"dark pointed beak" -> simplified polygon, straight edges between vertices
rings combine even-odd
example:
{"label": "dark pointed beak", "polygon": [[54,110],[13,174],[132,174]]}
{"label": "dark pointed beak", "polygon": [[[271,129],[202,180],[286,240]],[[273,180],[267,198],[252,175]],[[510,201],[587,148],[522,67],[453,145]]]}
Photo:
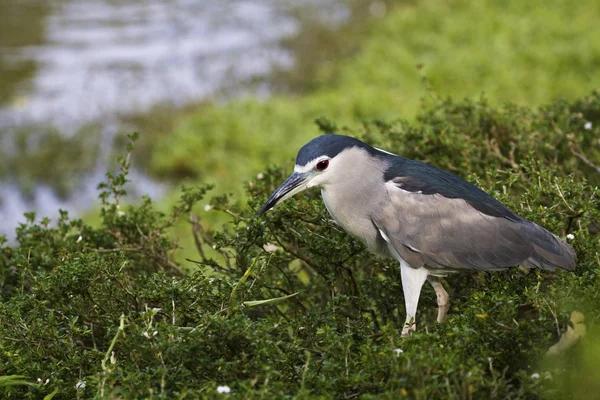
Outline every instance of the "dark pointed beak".
{"label": "dark pointed beak", "polygon": [[302,173],[294,172],[269,198],[257,214],[260,216],[280,202],[307,188],[305,184],[308,179],[308,174]]}

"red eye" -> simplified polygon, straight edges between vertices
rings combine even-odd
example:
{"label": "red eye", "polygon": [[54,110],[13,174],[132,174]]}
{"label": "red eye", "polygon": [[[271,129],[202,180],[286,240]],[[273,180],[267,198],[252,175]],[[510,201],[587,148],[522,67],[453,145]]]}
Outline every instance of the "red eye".
{"label": "red eye", "polygon": [[318,162],[316,166],[316,169],[319,171],[323,171],[327,168],[329,164],[329,160],[323,160],[319,162]]}

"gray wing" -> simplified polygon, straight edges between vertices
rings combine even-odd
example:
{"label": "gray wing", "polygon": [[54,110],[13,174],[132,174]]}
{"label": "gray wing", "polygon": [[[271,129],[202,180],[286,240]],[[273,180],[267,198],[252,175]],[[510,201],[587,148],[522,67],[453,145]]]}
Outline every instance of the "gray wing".
{"label": "gray wing", "polygon": [[480,194],[506,210],[506,217],[496,212],[485,213],[479,205],[458,196],[449,198],[439,193],[425,194],[421,191],[412,192],[403,188],[401,177],[386,183],[388,198],[380,210],[380,214],[373,217],[373,222],[389,245],[414,268],[427,264],[430,268],[455,269],[496,270],[519,264],[552,270],[558,267],[569,269],[574,268],[574,253],[570,246],[542,228],[517,216],[490,196],[479,190]]}

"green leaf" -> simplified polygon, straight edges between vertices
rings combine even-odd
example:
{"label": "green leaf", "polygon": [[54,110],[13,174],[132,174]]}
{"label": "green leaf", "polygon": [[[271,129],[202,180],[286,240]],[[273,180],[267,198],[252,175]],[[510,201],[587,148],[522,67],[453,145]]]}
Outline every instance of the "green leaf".
{"label": "green leaf", "polygon": [[244,301],[243,304],[246,306],[251,307],[265,305],[273,305],[293,297],[297,295],[300,292],[297,292],[292,294],[280,297],[263,300],[248,301]]}
{"label": "green leaf", "polygon": [[0,376],[0,387],[5,387],[21,385],[33,386],[37,385],[33,383],[25,380],[26,377],[21,375],[10,375],[6,376]]}
{"label": "green leaf", "polygon": [[52,392],[49,394],[45,396],[43,400],[50,400],[54,398],[54,397],[58,392],[58,388],[56,389]]}
{"label": "green leaf", "polygon": [[233,305],[235,302],[239,291],[242,286],[246,281],[251,274],[255,265],[256,264],[258,259],[255,258],[252,263],[249,267],[245,272],[233,289],[230,295],[230,305]]}

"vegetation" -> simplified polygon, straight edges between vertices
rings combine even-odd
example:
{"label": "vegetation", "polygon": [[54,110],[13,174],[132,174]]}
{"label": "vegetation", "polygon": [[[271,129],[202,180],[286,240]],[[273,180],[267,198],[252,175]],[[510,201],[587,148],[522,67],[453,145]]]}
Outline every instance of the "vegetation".
{"label": "vegetation", "polygon": [[[597,67],[600,57],[598,9],[591,0],[574,3],[562,0],[483,2],[425,0],[395,4],[386,1],[387,14],[354,27],[349,23],[330,31],[320,25],[287,42],[297,58],[297,70],[278,72],[278,94],[266,100],[248,99],[194,106],[175,114],[167,108],[132,123],[144,126],[144,134],[132,152],[136,134],[126,138],[127,154],[99,188],[100,206],[92,224],[61,211],[56,220],[40,219],[30,213],[12,241],[0,240],[0,397],[9,399],[218,398],[474,398],[587,399],[600,393],[600,140],[600,92],[590,90],[600,81]],[[516,212],[570,241],[578,255],[576,272],[526,270],[516,267],[499,273],[468,273],[449,276],[444,283],[452,299],[448,322],[435,324],[437,308],[433,290],[425,285],[420,303],[417,332],[407,339],[399,338],[405,311],[396,261],[375,257],[331,221],[316,191],[301,194],[260,218],[255,212],[292,169],[294,152],[316,133],[315,120],[319,131],[351,134],[387,150],[448,169],[485,189]],[[11,158],[5,153],[0,173],[19,170],[19,179],[31,186],[50,171],[30,166],[51,165],[67,180],[57,187],[67,192],[78,167],[92,169],[95,159],[82,150],[99,148],[88,133],[100,127],[84,127],[71,141],[54,134],[33,143],[24,135],[14,143],[28,156]],[[167,181],[188,184],[159,205],[147,197],[138,205],[124,205],[131,160]],[[555,356],[546,353],[567,331],[580,334],[577,344]],[[371,7],[356,6],[355,13],[370,13]],[[571,318],[575,310],[584,316],[583,322]]]}
{"label": "vegetation", "polygon": [[[264,165],[270,162],[280,164],[292,158],[298,148],[313,136],[312,121],[324,114],[341,126],[356,126],[366,120],[414,119],[422,98],[430,94],[429,86],[421,81],[425,75],[436,92],[455,98],[478,98],[483,91],[491,106],[500,106],[508,101],[515,104],[535,106],[560,98],[575,99],[600,86],[600,41],[599,9],[591,1],[571,2],[563,0],[505,1],[480,1],[456,0],[444,2],[426,0],[416,2],[390,3],[385,17],[373,19],[354,29],[344,25],[342,36],[332,29],[329,35],[321,26],[305,28],[301,36],[288,44],[297,58],[298,68],[284,74],[282,80],[291,84],[290,90],[294,93],[303,88],[313,89],[303,95],[277,95],[264,101],[252,98],[221,104],[207,104],[177,120],[170,135],[149,129],[147,139],[154,145],[149,164],[151,174],[169,180],[187,178],[219,183],[218,190],[239,192],[239,178],[248,179],[263,171]],[[326,58],[332,54],[338,54],[337,59]],[[523,136],[522,141],[534,139]]]}
{"label": "vegetation", "polygon": [[[170,213],[157,212],[149,198],[136,206],[121,206],[131,155],[121,161],[121,172],[109,175],[100,188],[102,224],[96,229],[62,212],[56,224],[32,216],[18,228],[16,243],[0,248],[0,262],[3,279],[0,318],[2,389],[4,398],[174,398],[223,397],[228,389],[230,398],[557,398],[585,399],[600,390],[599,278],[600,244],[594,230],[600,215],[600,192],[590,183],[598,173],[574,154],[584,150],[597,159],[597,140],[600,123],[600,95],[595,93],[578,100],[557,102],[539,109],[511,106],[493,108],[484,101],[432,101],[412,123],[375,121],[352,130],[336,128],[333,122],[320,119],[320,130],[350,133],[380,146],[451,169],[477,183],[517,212],[563,237],[569,233],[578,255],[576,272],[545,273],[514,268],[504,272],[452,275],[446,280],[453,302],[447,324],[435,324],[436,304],[432,289],[425,287],[420,307],[419,330],[409,339],[399,338],[404,313],[398,267],[393,260],[376,258],[331,222],[316,192],[302,195],[258,219],[254,212],[290,171],[274,166],[246,184],[246,205],[227,195],[213,198],[210,213],[226,214],[231,221],[224,228],[211,230],[193,213],[194,205],[207,194],[208,186],[184,188],[179,202]],[[587,334],[573,347],[556,356],[544,355],[568,326],[570,313],[576,310],[584,314]],[[188,219],[189,236],[194,237],[197,253],[193,260],[179,263],[172,257],[178,246],[167,230],[179,219]]]}

